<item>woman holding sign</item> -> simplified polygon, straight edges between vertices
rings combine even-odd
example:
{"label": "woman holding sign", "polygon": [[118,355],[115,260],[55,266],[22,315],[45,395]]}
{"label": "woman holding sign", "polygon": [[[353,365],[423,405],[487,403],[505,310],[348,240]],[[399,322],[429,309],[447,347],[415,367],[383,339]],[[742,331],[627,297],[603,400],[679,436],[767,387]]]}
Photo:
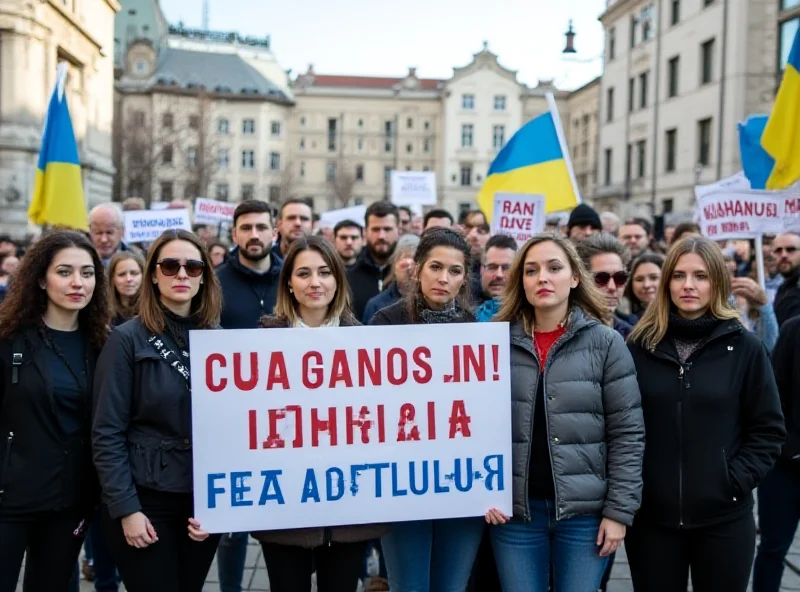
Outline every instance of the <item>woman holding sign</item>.
{"label": "woman holding sign", "polygon": [[567,239],[548,233],[535,236],[522,247],[510,271],[502,305],[494,321],[510,323],[513,460],[513,518],[491,509],[485,519],[492,524],[491,537],[504,592],[567,592],[597,590],[609,557],[621,545],[640,503],[644,428],[634,364],[620,335],[611,329],[609,308],[580,260],[574,246]]}
{"label": "woman holding sign", "polygon": [[[391,592],[461,592],[465,590],[483,533],[484,526],[480,518],[463,518],[392,523],[390,532],[382,538]],[[471,256],[470,248],[463,237],[449,228],[434,227],[423,233],[415,254],[415,282],[413,290],[398,302],[378,312],[372,320],[371,325],[429,324],[475,322],[475,317],[469,309],[470,282],[469,271]]]}
{"label": "woman holding sign", "polygon": [[88,239],[81,232],[55,231],[47,233],[28,250],[0,310],[0,488],[0,592],[14,592],[23,558],[27,554],[23,589],[27,592],[67,590],[82,544],[86,524],[100,498],[89,445],[92,380],[97,356],[107,337],[108,315],[103,265]]}
{"label": "woman holding sign", "polygon": [[[253,536],[261,542],[272,592],[311,592],[311,574],[316,571],[318,592],[352,592],[358,585],[364,562],[367,541],[379,538],[387,529],[381,525],[359,525],[327,528],[311,528],[292,530],[254,532]],[[261,319],[264,328],[307,328],[356,326],[360,324],[350,311],[350,296],[343,263],[330,243],[322,237],[314,236],[295,240],[289,249],[280,275],[277,300],[273,315]]]}
{"label": "woman holding sign", "polygon": [[191,401],[189,377],[188,331],[217,328],[221,307],[221,291],[203,243],[195,234],[182,230],[168,230],[152,244],[141,286],[139,316],[114,329],[99,359],[95,380],[92,443],[95,462],[103,491],[103,515],[110,547],[126,589],[130,592],[201,592],[220,537],[208,535],[193,517],[192,488]]}

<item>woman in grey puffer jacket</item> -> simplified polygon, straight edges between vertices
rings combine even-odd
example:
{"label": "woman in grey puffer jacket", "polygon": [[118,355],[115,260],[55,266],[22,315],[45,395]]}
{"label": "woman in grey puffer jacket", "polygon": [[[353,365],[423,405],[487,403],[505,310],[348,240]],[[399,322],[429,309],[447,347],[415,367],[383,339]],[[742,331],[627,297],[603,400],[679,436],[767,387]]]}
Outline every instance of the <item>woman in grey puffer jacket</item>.
{"label": "woman in grey puffer jacket", "polygon": [[504,592],[583,592],[598,589],[609,556],[620,546],[641,502],[644,428],[640,397],[633,361],[621,337],[605,324],[609,322],[607,308],[571,243],[561,237],[546,233],[535,236],[521,249],[510,272],[501,308],[494,320],[510,322],[513,459],[513,519],[491,509],[485,518],[492,524],[492,542]]}

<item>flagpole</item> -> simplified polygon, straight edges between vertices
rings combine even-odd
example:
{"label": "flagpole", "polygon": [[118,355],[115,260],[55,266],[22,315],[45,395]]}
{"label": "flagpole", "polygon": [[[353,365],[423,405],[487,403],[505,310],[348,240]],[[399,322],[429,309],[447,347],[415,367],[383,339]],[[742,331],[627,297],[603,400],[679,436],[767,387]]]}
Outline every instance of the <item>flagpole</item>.
{"label": "flagpole", "polygon": [[580,194],[571,160],[569,151],[555,100],[553,94],[548,92],[546,96],[547,103],[553,120],[564,161],[565,161],[577,203],[582,203],[582,199]]}

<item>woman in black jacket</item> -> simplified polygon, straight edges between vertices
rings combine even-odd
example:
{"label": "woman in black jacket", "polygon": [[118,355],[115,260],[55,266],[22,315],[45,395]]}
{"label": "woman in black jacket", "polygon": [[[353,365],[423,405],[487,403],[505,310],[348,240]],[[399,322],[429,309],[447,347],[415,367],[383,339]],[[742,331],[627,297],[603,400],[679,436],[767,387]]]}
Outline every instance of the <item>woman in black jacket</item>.
{"label": "woman in black jacket", "polygon": [[189,373],[189,330],[217,328],[221,307],[221,291],[203,243],[194,234],[181,230],[163,233],[150,248],[141,291],[139,316],[114,329],[100,357],[95,379],[92,443],[94,458],[103,492],[104,516],[109,544],[128,592],[200,592],[214,555],[219,537],[208,535],[193,518],[192,479],[191,408]]}
{"label": "woman in black jacket", "polygon": [[0,311],[0,461],[0,592],[12,592],[16,589],[21,563],[27,551],[24,587],[25,592],[66,591],[79,554],[87,520],[98,500],[96,477],[91,462],[90,439],[91,388],[96,359],[107,335],[108,315],[103,264],[86,236],[73,231],[53,231],[45,235],[27,251]]}
{"label": "woman in black jacket", "polygon": [[[467,585],[474,560],[483,534],[484,524],[481,518],[450,519],[401,522],[392,524],[389,533],[383,536],[382,543],[392,592],[463,592]],[[432,228],[423,233],[415,254],[415,280],[413,288],[402,300],[377,312],[370,325],[433,324],[475,322],[475,317],[469,309],[469,275],[470,249],[463,237],[449,228]]]}
{"label": "woman in black jacket", "polygon": [[637,371],[647,434],[643,473],[643,504],[625,541],[635,590],[646,592],[686,591],[690,567],[694,591],[745,592],[754,555],[755,537],[752,492],[773,465],[780,452],[785,433],[779,398],[768,355],[760,340],[742,327],[738,314],[728,303],[730,284],[722,253],[715,243],[703,237],[688,237],[673,245],[665,261],[659,291],[630,336],[629,345]]}

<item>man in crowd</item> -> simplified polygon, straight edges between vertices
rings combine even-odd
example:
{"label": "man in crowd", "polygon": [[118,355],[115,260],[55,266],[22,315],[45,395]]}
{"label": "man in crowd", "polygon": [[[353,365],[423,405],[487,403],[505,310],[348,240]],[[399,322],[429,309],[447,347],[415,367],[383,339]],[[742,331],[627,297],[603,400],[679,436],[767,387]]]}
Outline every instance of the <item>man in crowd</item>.
{"label": "man in crowd", "polygon": [[479,322],[488,322],[499,310],[500,302],[499,297],[503,294],[507,281],[507,276],[518,247],[516,241],[510,236],[499,234],[489,238],[484,249],[480,274],[480,278],[483,302],[476,310],[476,317]]}
{"label": "man in crowd", "polygon": [[772,244],[767,244],[765,240],[762,250],[765,272],[765,284],[767,297],[770,304],[774,303],[777,291],[782,284],[784,280],[778,269],[778,261],[774,252]]}
{"label": "man in crowd", "polygon": [[420,237],[424,229],[424,216],[416,214],[412,216],[411,223],[411,228],[410,232]]}
{"label": "man in crowd", "polygon": [[467,213],[465,217],[463,226],[466,239],[470,247],[472,259],[471,266],[472,285],[471,287],[473,301],[478,302],[482,300],[481,280],[480,282],[482,259],[487,242],[490,237],[490,228],[482,211],[478,210],[474,210]]}
{"label": "man in crowd", "polygon": [[[257,328],[260,317],[272,313],[276,302],[282,259],[272,254],[274,235],[270,205],[264,202],[255,200],[247,200],[240,203],[234,211],[232,237],[236,245],[226,262],[217,269],[217,274],[223,294],[223,307],[220,322],[223,329],[244,329]],[[220,589],[226,592],[241,592],[247,552],[248,533],[230,533],[223,536],[219,543],[217,561]]]}
{"label": "man in crowd", "polygon": [[362,249],[355,263],[347,272],[347,277],[353,297],[352,309],[357,319],[361,320],[368,301],[382,290],[384,280],[389,270],[388,261],[394,250],[399,238],[399,219],[398,208],[391,203],[382,201],[371,204],[366,211],[365,220],[365,228],[366,248]]}
{"label": "man in crowd", "polygon": [[352,220],[343,220],[336,224],[333,231],[334,235],[334,244],[338,253],[348,268],[353,266],[362,248],[363,236],[363,229],[361,225]]}
{"label": "man in crowd", "polygon": [[313,211],[307,201],[297,198],[293,198],[284,202],[280,209],[276,228],[279,234],[279,240],[273,249],[273,254],[283,259],[292,243],[298,239],[312,234],[313,222]]}
{"label": "man in crowd", "polygon": [[773,242],[772,246],[778,265],[778,269],[784,280],[782,284],[777,290],[774,303],[774,311],[780,327],[791,318],[800,315],[800,235],[792,233],[785,233],[777,236]]}
{"label": "man in crowd", "polygon": [[635,259],[648,250],[649,250],[652,226],[648,221],[641,218],[632,218],[625,222],[619,231],[619,239],[628,249],[632,258]]}
{"label": "man in crowd", "polygon": [[116,204],[106,203],[95,206],[89,213],[88,219],[91,241],[106,268],[112,256],[118,251],[128,250],[122,240],[124,229],[124,216],[122,211]]}
{"label": "man in crowd", "polygon": [[453,226],[454,220],[453,216],[446,210],[442,209],[433,209],[424,216],[424,230],[435,227],[445,227],[449,228]]}
{"label": "man in crowd", "polygon": [[217,228],[211,225],[205,224],[201,224],[196,223],[192,227],[195,234],[205,243],[210,246],[213,242],[217,240]]}
{"label": "man in crowd", "polygon": [[586,204],[579,204],[574,208],[570,214],[567,226],[567,237],[573,242],[575,242],[602,231],[602,224],[600,218],[595,210]]}
{"label": "man in crowd", "polygon": [[399,218],[399,231],[400,237],[411,232],[411,225],[413,214],[411,210],[408,206],[401,206],[398,208]]}

